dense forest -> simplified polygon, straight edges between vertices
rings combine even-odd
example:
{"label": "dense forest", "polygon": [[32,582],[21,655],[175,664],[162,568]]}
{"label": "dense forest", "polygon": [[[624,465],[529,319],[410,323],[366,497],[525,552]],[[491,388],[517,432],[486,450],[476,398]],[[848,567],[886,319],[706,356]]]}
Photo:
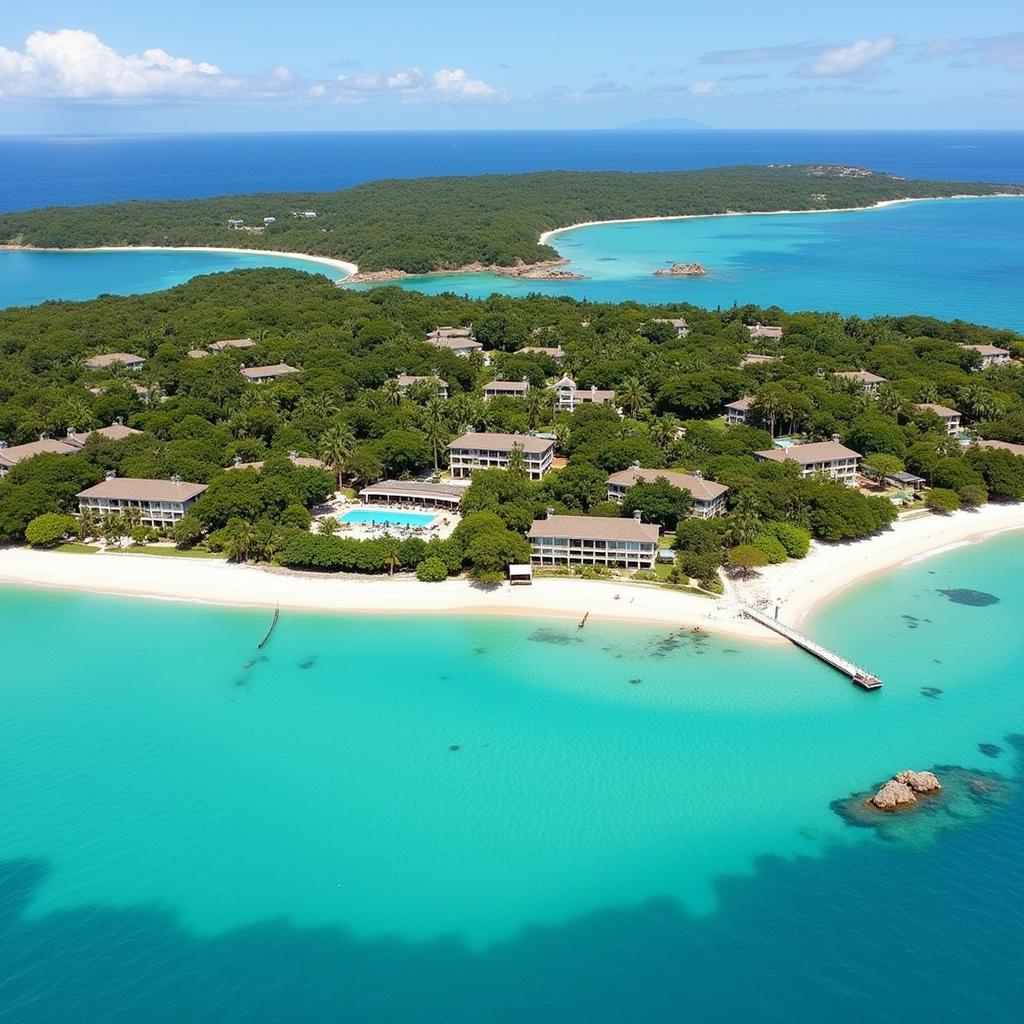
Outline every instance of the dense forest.
{"label": "dense forest", "polygon": [[[337,192],[251,195],[180,201],[134,202],[76,208],[59,207],[0,215],[0,243],[50,248],[126,245],[243,247],[273,249],[339,258],[357,263],[363,272],[394,269],[415,273],[452,269],[475,263],[506,266],[558,257],[553,248],[537,244],[543,231],[585,221],[635,217],[753,211],[828,209],[864,206],[891,199],[1024,191],[1020,186],[914,180],[835,166],[744,166],[670,173],[567,172],[377,181]],[[229,220],[244,220],[243,230],[229,229]]]}
{"label": "dense forest", "polygon": [[[74,494],[111,470],[130,477],[180,477],[211,485],[173,535],[184,546],[202,543],[240,557],[271,557],[293,566],[370,571],[414,566],[429,579],[468,566],[493,575],[496,565],[523,557],[523,531],[546,508],[586,515],[629,515],[634,508],[678,537],[680,572],[714,585],[718,565],[727,557],[776,560],[805,552],[809,536],[834,541],[876,532],[896,516],[890,501],[821,479],[798,479],[793,465],[756,461],[752,453],[771,446],[771,427],[818,441],[837,434],[883,472],[907,469],[932,483],[936,509],[1024,498],[1024,460],[1006,451],[959,445],[920,403],[950,404],[979,436],[1024,443],[1024,375],[1016,363],[979,371],[979,355],[957,343],[992,343],[1024,356],[1024,339],[1009,331],[919,317],[861,318],[744,307],[714,312],[696,308],[587,303],[542,296],[472,300],[382,288],[360,293],[336,289],[327,279],[281,269],[215,274],[162,293],[0,311],[0,438],[14,444],[122,421],[142,432],[119,442],[94,436],[78,455],[42,455],[19,464],[0,483],[0,540],[20,542],[33,519],[75,511]],[[464,523],[448,542],[363,542],[309,533],[310,509],[335,488],[334,473],[350,487],[388,477],[428,474],[445,465],[446,443],[468,427],[503,431],[552,430],[567,465],[537,483],[501,469],[477,474],[463,501]],[[729,487],[727,516],[706,523],[685,518],[687,495],[662,481],[633,487],[622,506],[606,502],[606,476],[637,462],[652,468],[696,469]],[[581,387],[614,388],[623,413],[601,405],[556,415],[546,383],[567,369]],[[471,324],[492,359],[462,358],[424,343],[426,333],[439,324]],[[147,360],[142,372],[86,369],[82,360],[103,350],[136,352]],[[267,385],[251,385],[238,372],[243,357],[248,365],[288,362],[302,371]],[[480,400],[486,379],[526,379],[534,385],[525,399]],[[447,400],[425,385],[402,396],[394,381],[397,374],[438,375],[449,384]],[[223,338],[254,338],[256,348],[190,359],[188,352]],[[724,403],[752,395],[751,424],[724,428],[720,419]],[[887,380],[874,397],[833,371],[869,369]],[[750,342],[745,325],[759,321],[783,326],[782,341]],[[320,457],[331,471],[294,467],[288,453]],[[520,348],[558,344],[566,351],[566,364]],[[692,330],[684,339],[663,318],[685,316]],[[756,350],[774,359],[740,368],[741,355]],[[224,471],[236,461],[266,461],[263,470]]]}

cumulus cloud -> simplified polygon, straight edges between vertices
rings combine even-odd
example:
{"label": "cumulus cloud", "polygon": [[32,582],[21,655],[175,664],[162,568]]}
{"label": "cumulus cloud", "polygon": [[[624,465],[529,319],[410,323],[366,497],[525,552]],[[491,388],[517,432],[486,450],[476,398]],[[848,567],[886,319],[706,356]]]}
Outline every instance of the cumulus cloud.
{"label": "cumulus cloud", "polygon": [[893,52],[896,45],[896,37],[889,34],[873,39],[860,39],[850,44],[826,49],[814,59],[800,68],[799,73],[806,77],[852,77],[862,75]]}
{"label": "cumulus cloud", "polygon": [[434,75],[434,88],[441,96],[474,99],[492,99],[498,95],[498,91],[492,86],[483,80],[470,78],[466,71],[460,68],[452,69],[441,68]]}
{"label": "cumulus cloud", "polygon": [[699,81],[693,83],[690,87],[690,94],[696,96],[707,96],[716,93],[716,83],[709,81]]}
{"label": "cumulus cloud", "polygon": [[215,64],[173,56],[161,49],[149,49],[140,54],[120,55],[91,32],[67,29],[51,33],[36,31],[27,38],[22,52],[0,47],[0,96],[11,97],[119,100],[153,97],[195,98],[230,89],[235,85]]}

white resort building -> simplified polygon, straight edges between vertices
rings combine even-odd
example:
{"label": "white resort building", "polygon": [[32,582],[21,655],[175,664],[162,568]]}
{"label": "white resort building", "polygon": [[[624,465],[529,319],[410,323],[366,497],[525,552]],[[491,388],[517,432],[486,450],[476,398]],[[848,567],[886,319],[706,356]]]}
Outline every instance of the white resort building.
{"label": "white resort building", "polygon": [[751,339],[769,339],[778,341],[782,338],[783,332],[782,327],[764,325],[757,323],[753,325],[747,325],[746,328]]}
{"label": "white resort building", "polygon": [[638,515],[632,518],[620,518],[556,515],[549,512],[546,518],[534,521],[527,536],[531,544],[531,560],[534,565],[554,565],[563,564],[600,565],[633,569],[652,569],[656,561],[660,530],[656,524],[643,524]]}
{"label": "white resort building", "polygon": [[703,478],[700,472],[689,473],[667,470],[643,468],[636,465],[630,468],[610,475],[607,480],[607,498],[611,501],[623,502],[627,489],[640,482],[653,482],[662,478],[672,486],[689,493],[694,500],[688,515],[695,518],[707,519],[723,513],[725,509],[725,496],[728,491],[726,486]]}
{"label": "white resort building", "polygon": [[531,435],[482,432],[467,432],[449,444],[450,468],[451,475],[457,478],[470,476],[475,469],[508,468],[510,455],[514,448],[521,449],[526,473],[533,480],[541,479],[551,467],[554,455],[555,440]]}
{"label": "white resort building", "polygon": [[741,358],[739,366],[743,369],[749,366],[774,362],[776,357],[770,355],[754,353],[745,353]]}
{"label": "white resort building", "polygon": [[447,382],[436,376],[419,376],[400,374],[396,379],[400,395],[406,395],[411,388],[420,385],[431,386],[435,388],[438,396],[442,399],[448,399],[449,391]]}
{"label": "white resort building", "polygon": [[178,476],[167,480],[120,478],[109,474],[107,479],[78,493],[79,512],[110,513],[120,514],[129,509],[139,509],[141,525],[158,528],[167,527],[180,520],[198,497],[208,488],[206,484],[184,482]]}
{"label": "white resort building", "polygon": [[437,348],[448,350],[459,356],[468,357],[475,352],[483,351],[483,345],[475,339],[471,327],[439,327],[427,334],[426,341]]}
{"label": "white resort building", "polygon": [[806,477],[822,474],[851,486],[855,484],[860,460],[862,455],[840,444],[837,435],[830,441],[796,445],[786,448],[779,448],[755,452],[755,457],[762,461],[771,461],[782,463],[793,460],[799,467],[801,476]]}
{"label": "white resort building", "polygon": [[112,353],[99,354],[85,360],[85,367],[92,370],[99,370],[108,369],[115,365],[122,365],[129,369],[137,372],[142,369],[145,361],[143,357],[135,354],[118,352]]}
{"label": "white resort building", "polygon": [[977,441],[978,446],[982,448],[996,449],[1006,451],[1018,457],[1024,457],[1024,444],[995,440],[987,439]]}
{"label": "white resort building", "polygon": [[565,412],[572,413],[582,404],[591,404],[614,405],[615,395],[614,390],[601,390],[594,386],[589,389],[578,389],[574,380],[566,375],[551,386],[556,394],[556,412]]}
{"label": "white resort building", "polygon": [[119,421],[108,426],[89,431],[77,432],[69,428],[63,441],[79,448],[83,447],[89,438],[95,436],[114,441],[120,441],[132,436],[139,436],[142,432],[136,429],[128,427]]}
{"label": "white resort building", "polygon": [[566,353],[561,347],[555,347],[549,348],[538,346],[525,346],[517,351],[518,353],[530,355],[543,355],[548,356],[557,362],[564,360]]}
{"label": "white resort building", "polygon": [[8,446],[6,441],[0,441],[0,478],[4,477],[14,466],[21,462],[41,454],[69,455],[79,451],[80,446],[69,440],[52,439],[45,436],[36,441],[14,446]]}
{"label": "white resort building", "polygon": [[876,394],[880,385],[887,382],[886,378],[880,376],[864,370],[858,370],[854,371],[845,371],[837,372],[834,377],[844,380],[859,383],[864,393],[871,395]]}
{"label": "white resort building", "polygon": [[748,423],[748,416],[755,401],[754,396],[746,396],[742,398],[725,405],[725,420],[727,425],[742,425]]}
{"label": "white resort building", "polygon": [[686,320],[682,318],[657,318],[650,322],[659,323],[665,323],[670,325],[675,329],[677,339],[681,339],[688,336],[690,332],[690,328]]}
{"label": "white resort building", "polygon": [[962,348],[977,352],[981,358],[981,364],[980,369],[984,370],[991,366],[998,365],[1004,365],[1010,361],[1010,354],[1007,350],[988,344],[964,344]]}
{"label": "white resort building", "polygon": [[959,434],[961,427],[961,413],[954,409],[933,403],[919,403],[914,407],[924,412],[932,413],[941,421],[947,434],[954,437]]}
{"label": "white resort building", "polygon": [[451,484],[437,484],[429,482],[386,480],[362,488],[359,493],[360,499],[366,504],[401,505],[410,505],[441,509],[451,512],[457,512],[465,490],[463,486]]}
{"label": "white resort building", "polygon": [[261,384],[292,374],[300,372],[300,370],[285,363],[279,363],[265,366],[243,367],[240,372],[252,383]]}
{"label": "white resort building", "polygon": [[483,396],[484,400],[505,396],[516,398],[524,398],[529,389],[529,382],[525,378],[521,381],[502,381],[496,380],[486,383],[483,388]]}
{"label": "white resort building", "polygon": [[212,343],[208,346],[210,351],[215,353],[219,353],[229,349],[248,349],[254,347],[256,343],[250,338],[240,338],[238,339],[226,339],[217,341]]}

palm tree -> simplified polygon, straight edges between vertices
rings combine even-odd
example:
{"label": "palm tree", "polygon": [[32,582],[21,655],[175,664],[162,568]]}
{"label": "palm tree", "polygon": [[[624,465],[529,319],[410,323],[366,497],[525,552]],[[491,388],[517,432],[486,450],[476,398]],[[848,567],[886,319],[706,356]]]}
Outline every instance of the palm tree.
{"label": "palm tree", "polygon": [[663,451],[667,451],[676,440],[680,426],[679,421],[669,413],[656,419],[650,426],[651,440],[660,447]]}
{"label": "palm tree", "polygon": [[323,518],[318,521],[317,529],[317,533],[322,536],[331,536],[335,534],[339,527],[338,521],[335,516],[331,515]]}
{"label": "palm tree", "polygon": [[926,382],[918,386],[916,393],[917,402],[925,404],[935,404],[940,402],[941,398],[937,385],[932,382]]}
{"label": "palm tree", "polygon": [[618,391],[618,396],[624,407],[628,410],[631,417],[636,418],[638,412],[646,404],[648,396],[646,389],[638,377],[634,375],[630,375],[621,382]]}
{"label": "palm tree", "polygon": [[356,443],[355,435],[347,423],[335,423],[320,437],[319,452],[320,458],[329,466],[336,476],[340,487],[345,468],[346,462],[351,455]]}
{"label": "palm tree", "polygon": [[428,398],[424,406],[425,424],[425,434],[433,449],[434,471],[438,472],[438,451],[440,443],[444,441],[447,436],[447,430],[445,422],[445,404],[439,395],[435,394]]}
{"label": "palm tree", "polygon": [[88,509],[84,509],[79,516],[78,525],[78,538],[83,541],[97,536],[99,528],[99,519],[98,515],[94,510]]}
{"label": "palm tree", "polygon": [[524,400],[524,409],[530,430],[536,430],[543,417],[545,421],[552,413],[554,402],[554,393],[546,387],[529,388]]}
{"label": "palm tree", "polygon": [[760,418],[768,423],[771,436],[774,438],[775,434],[776,420],[783,411],[786,397],[780,388],[775,385],[768,385],[758,390],[755,397],[754,408]]}
{"label": "palm tree", "polygon": [[509,452],[507,469],[509,474],[521,478],[525,477],[526,473],[526,469],[523,446],[517,443],[513,445]]}
{"label": "palm tree", "polygon": [[384,381],[379,390],[384,399],[387,404],[395,406],[399,405],[403,396],[402,390],[397,379],[391,378]]}
{"label": "palm tree", "polygon": [[339,409],[329,395],[325,392],[317,392],[302,399],[300,403],[300,411],[304,413],[325,421],[329,420],[337,414]]}
{"label": "palm tree", "polygon": [[882,384],[875,395],[878,408],[881,412],[898,418],[904,411],[906,404],[906,400],[902,393],[889,384]]}
{"label": "palm tree", "polygon": [[240,520],[236,520],[227,534],[224,545],[224,551],[230,561],[241,562],[248,561],[253,551],[255,537],[253,528],[250,523]]}

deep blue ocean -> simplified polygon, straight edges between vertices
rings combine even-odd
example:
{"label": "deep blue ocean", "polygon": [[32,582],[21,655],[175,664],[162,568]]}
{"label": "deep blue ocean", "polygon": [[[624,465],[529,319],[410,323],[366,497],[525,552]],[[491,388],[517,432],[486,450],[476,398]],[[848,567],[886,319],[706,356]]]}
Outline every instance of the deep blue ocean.
{"label": "deep blue ocean", "polygon": [[555,169],[652,171],[780,162],[828,162],[854,164],[909,177],[1024,183],[1024,132],[993,132],[629,131],[382,132],[12,138],[0,139],[0,210],[144,199],[186,198],[248,192],[339,189],[378,178],[537,171]]}

